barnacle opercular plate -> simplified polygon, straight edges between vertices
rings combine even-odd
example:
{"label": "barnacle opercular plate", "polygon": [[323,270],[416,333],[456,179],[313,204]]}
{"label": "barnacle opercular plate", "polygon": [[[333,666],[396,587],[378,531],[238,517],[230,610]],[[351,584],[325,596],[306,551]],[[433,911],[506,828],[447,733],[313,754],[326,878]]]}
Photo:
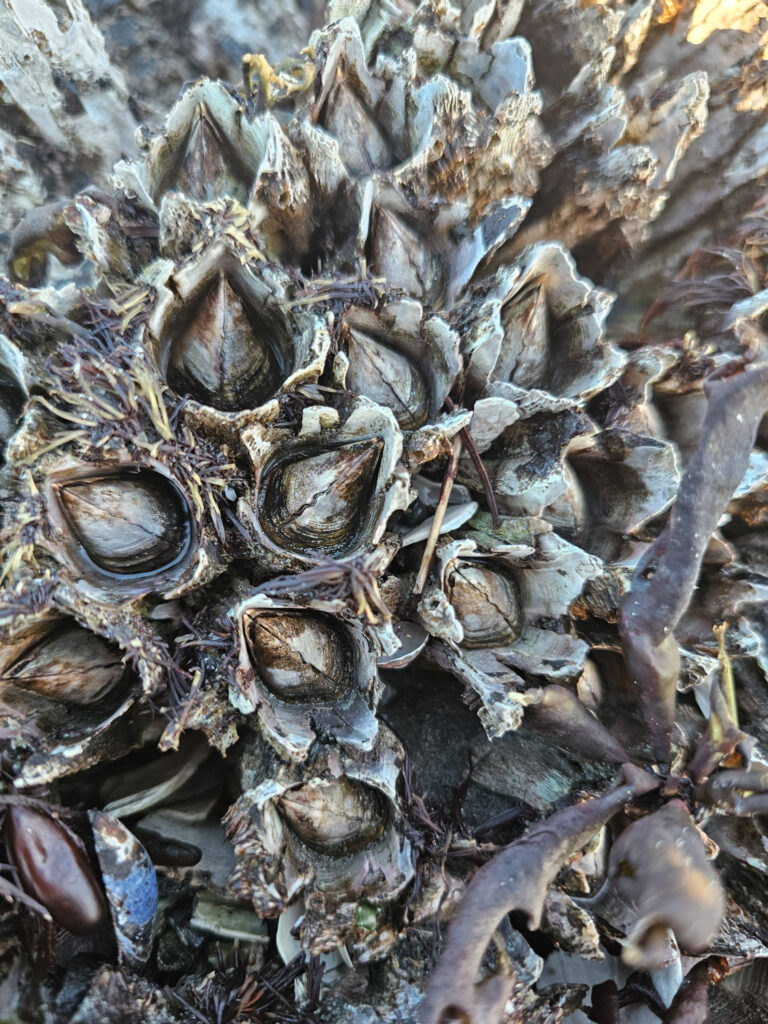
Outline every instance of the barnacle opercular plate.
{"label": "barnacle opercular plate", "polygon": [[149,323],[150,343],[160,373],[179,396],[188,395],[198,404],[211,407],[222,414],[212,422],[235,420],[237,413],[269,409],[269,402],[287,389],[318,378],[322,371],[329,343],[328,331],[323,321],[306,310],[289,310],[289,279],[285,273],[266,264],[258,251],[239,248],[226,235],[178,266],[170,267],[159,282],[160,296]]}
{"label": "barnacle opercular plate", "polygon": [[255,510],[248,510],[259,542],[281,564],[312,563],[327,558],[349,557],[381,541],[390,515],[410,502],[406,471],[399,462],[402,451],[402,437],[391,411],[360,399],[342,424],[336,410],[316,407],[304,411],[302,430],[297,438],[286,432],[254,423],[241,434],[255,467]]}
{"label": "barnacle opercular plate", "polygon": [[121,467],[107,465],[101,471],[84,466],[78,471],[54,473],[48,477],[48,513],[60,540],[57,551],[75,572],[95,588],[127,595],[165,590],[180,578],[193,560],[196,546],[192,513],[180,487],[160,464],[153,471],[128,464]]}

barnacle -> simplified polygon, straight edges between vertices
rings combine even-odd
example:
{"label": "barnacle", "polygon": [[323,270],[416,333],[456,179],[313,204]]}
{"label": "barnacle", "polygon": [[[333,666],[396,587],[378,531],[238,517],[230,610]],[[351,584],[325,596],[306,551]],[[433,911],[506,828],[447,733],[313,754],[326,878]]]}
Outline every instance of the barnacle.
{"label": "barnacle", "polygon": [[[561,1020],[579,1007],[612,1024],[633,993],[600,983],[541,989],[542,956],[556,972],[559,949],[585,957],[657,972],[658,998],[684,1014],[741,958],[768,957],[763,889],[768,781],[764,768],[766,435],[765,286],[768,272],[760,28],[753,15],[722,20],[709,3],[548,0],[332,0],[324,23],[284,61],[272,60],[242,36],[242,89],[204,76],[185,85],[160,127],[123,134],[136,109],[79,2],[63,21],[40,1],[0,15],[0,36],[23,45],[30,67],[0,61],[0,97],[22,142],[0,131],[0,176],[14,188],[8,274],[0,284],[0,814],[17,877],[0,877],[0,892],[15,900],[0,962],[24,991],[11,1016],[37,1000],[55,1021],[71,1018],[73,996],[44,957],[32,965],[26,914],[83,936],[76,1019],[104,1019],[107,990],[125,1019],[242,1019],[257,1014],[347,1020],[487,1023]],[[184,80],[222,63],[208,5],[177,14],[199,28]],[[34,837],[71,866],[72,894],[29,854]],[[142,47],[143,83],[127,69],[141,103],[164,77]],[[681,984],[680,955],[710,956]],[[724,190],[723,239],[708,221]],[[452,918],[443,953],[428,937]]]}

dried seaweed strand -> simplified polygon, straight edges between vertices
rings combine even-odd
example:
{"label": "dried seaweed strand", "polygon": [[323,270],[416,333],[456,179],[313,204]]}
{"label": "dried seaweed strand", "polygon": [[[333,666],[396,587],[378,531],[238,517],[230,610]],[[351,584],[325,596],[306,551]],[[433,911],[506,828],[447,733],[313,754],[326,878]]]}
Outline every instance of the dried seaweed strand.
{"label": "dried seaweed strand", "polygon": [[[498,529],[501,521],[493,486],[485,466],[468,429],[464,427],[459,431],[459,435],[481,481],[491,517],[494,529]],[[456,407],[455,403],[447,396],[444,403],[449,412],[454,411]]]}
{"label": "dried seaweed strand", "polygon": [[440,495],[429,534],[426,543],[416,580],[413,589],[414,594],[419,595],[423,590],[447,508],[454,482],[457,474],[459,461],[463,445],[462,439],[459,434],[454,440],[451,458],[443,479]]}
{"label": "dried seaweed strand", "polygon": [[720,982],[728,972],[728,962],[725,957],[711,956],[695,964],[689,972],[662,1019],[661,1024],[705,1024],[709,1018],[708,1009],[708,993],[710,985]]}
{"label": "dried seaweed strand", "polygon": [[744,475],[759,423],[768,405],[768,363],[761,362],[729,377],[706,381],[704,386],[709,402],[699,445],[687,466],[667,525],[637,566],[629,591],[621,602],[619,625],[626,665],[637,689],[655,755],[660,764],[668,764],[675,708],[676,685],[679,672],[680,656],[673,632],[689,603],[708,542],[733,493]]}
{"label": "dried seaweed strand", "polygon": [[521,838],[499,853],[473,876],[463,900],[449,927],[445,950],[431,977],[428,992],[420,1011],[420,1024],[445,1024],[450,1020],[460,1020],[465,1024],[494,1024],[502,1019],[503,1008],[515,981],[514,975],[493,976],[476,986],[477,974],[486,950],[502,918],[515,909],[526,912],[531,930],[538,928],[547,891],[564,862],[591,839],[595,832],[632,798],[654,788],[658,783],[632,765],[624,765],[626,783],[604,795],[562,810],[532,828]]}

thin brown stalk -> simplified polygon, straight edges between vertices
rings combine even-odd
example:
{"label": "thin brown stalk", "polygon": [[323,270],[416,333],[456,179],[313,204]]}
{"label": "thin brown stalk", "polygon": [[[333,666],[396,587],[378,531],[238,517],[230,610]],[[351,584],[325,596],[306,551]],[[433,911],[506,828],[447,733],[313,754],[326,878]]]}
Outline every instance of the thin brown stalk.
{"label": "thin brown stalk", "polygon": [[[490,511],[493,527],[498,528],[500,524],[500,516],[497,503],[490,478],[481,457],[467,428],[462,428],[459,435],[471,459],[480,479]],[[457,408],[450,398],[446,396],[445,404],[449,412]]]}
{"label": "thin brown stalk", "polygon": [[421,563],[414,587],[414,593],[418,595],[423,590],[434,553],[458,469],[459,460],[463,445],[460,433],[454,440],[451,458],[443,480],[440,496],[429,535],[425,547]]}

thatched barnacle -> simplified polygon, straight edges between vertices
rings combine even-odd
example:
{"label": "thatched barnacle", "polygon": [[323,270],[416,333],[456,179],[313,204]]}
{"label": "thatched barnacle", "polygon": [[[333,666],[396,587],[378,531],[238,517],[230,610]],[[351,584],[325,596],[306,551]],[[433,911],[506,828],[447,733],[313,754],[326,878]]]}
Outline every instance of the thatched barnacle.
{"label": "thatched barnacle", "polygon": [[[281,913],[296,896],[303,894],[308,912],[302,928],[302,944],[317,950],[335,948],[354,927],[354,906],[361,897],[382,905],[398,895],[413,876],[410,842],[403,836],[398,783],[403,749],[392,733],[382,724],[371,750],[363,753],[316,745],[305,763],[280,761],[262,739],[250,738],[248,756],[241,764],[243,794],[227,814],[227,824],[239,860],[232,886],[239,895],[250,897],[257,912],[271,916]],[[384,941],[377,924],[365,941],[375,944]]]}
{"label": "thatched barnacle", "polygon": [[164,472],[127,466],[107,466],[103,469],[57,474],[49,479],[49,515],[60,532],[63,553],[86,578],[119,591],[138,586],[143,589],[161,588],[182,571],[192,554],[194,534],[192,514],[179,486]]}
{"label": "thatched barnacle", "polygon": [[446,580],[447,594],[463,630],[461,645],[467,648],[486,648],[513,642],[522,632],[523,624],[521,616],[519,588],[512,577],[482,564],[468,560],[457,564],[449,570]]}
{"label": "thatched barnacle", "polygon": [[523,673],[553,682],[577,677],[588,649],[585,643],[560,627],[586,579],[601,572],[602,563],[551,532],[548,524],[532,518],[527,520],[505,520],[510,536],[517,532],[521,542],[507,543],[492,552],[485,551],[474,539],[446,539],[438,545],[435,571],[436,583],[426,588],[418,608],[419,621],[435,639],[425,652],[433,661],[453,673],[478,693],[484,706],[478,712],[490,737],[518,727],[526,704],[537,702],[527,695]]}
{"label": "thatched barnacle", "polygon": [[286,792],[278,802],[279,813],[297,837],[314,851],[332,857],[358,852],[377,840],[382,834],[386,825],[386,812],[383,800],[377,791],[359,781],[343,776],[325,785],[311,782]]}
{"label": "thatched barnacle", "polygon": [[52,815],[38,808],[12,803],[5,807],[4,841],[24,891],[46,910],[57,925],[77,935],[89,934],[99,928],[107,917],[106,903],[96,872],[91,864],[82,842],[73,831]]}
{"label": "thatched barnacle", "polygon": [[392,410],[401,429],[413,430],[437,419],[445,396],[451,391],[460,367],[458,335],[438,316],[426,315],[421,305],[412,299],[385,302],[375,310],[368,307],[352,306],[343,313],[341,336],[344,348],[336,358],[334,369],[346,388]]}
{"label": "thatched barnacle", "polygon": [[284,565],[351,556],[381,541],[390,512],[408,505],[407,473],[399,463],[403,441],[391,411],[361,399],[341,425],[337,410],[316,407],[305,410],[302,429],[297,439],[287,432],[256,424],[243,431],[242,437],[254,463],[256,483],[254,526],[264,547],[276,556],[282,555]]}
{"label": "thatched barnacle", "polygon": [[329,338],[322,321],[307,311],[290,312],[287,308],[290,282],[286,274],[276,268],[264,268],[253,257],[253,252],[238,249],[230,240],[218,240],[207,247],[202,254],[190,257],[172,270],[161,283],[158,302],[149,322],[150,344],[160,374],[180,397],[186,395],[198,403],[229,415],[260,408],[292,384],[316,379],[321,372]]}
{"label": "thatched barnacle", "polygon": [[374,712],[380,689],[376,668],[376,654],[371,639],[356,620],[333,615],[330,611],[316,611],[261,593],[249,598],[232,612],[237,628],[239,658],[229,697],[242,713],[257,711],[265,736],[284,756],[304,760],[318,737],[343,746],[366,750],[372,746],[378,726]]}

